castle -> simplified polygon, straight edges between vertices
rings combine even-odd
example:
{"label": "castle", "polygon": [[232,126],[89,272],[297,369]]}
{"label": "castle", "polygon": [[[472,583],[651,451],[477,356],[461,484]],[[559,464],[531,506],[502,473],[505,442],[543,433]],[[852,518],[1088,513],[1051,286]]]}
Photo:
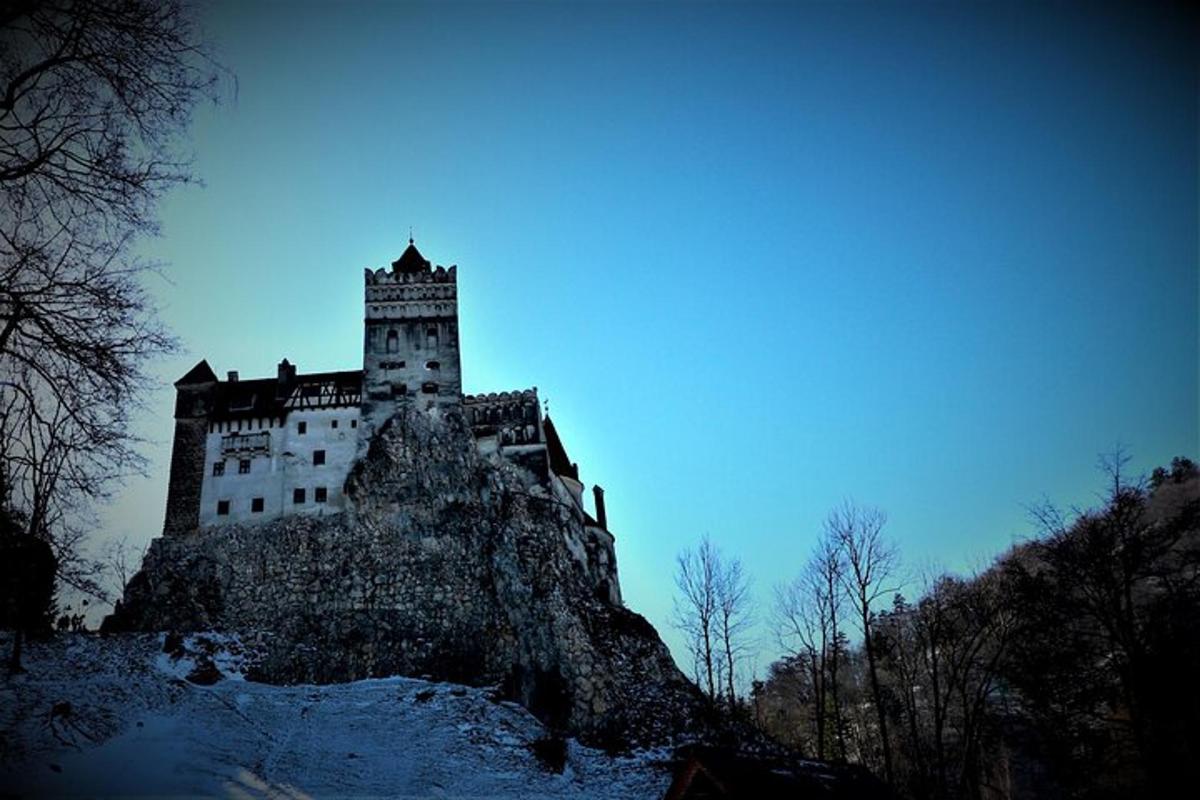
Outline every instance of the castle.
{"label": "castle", "polygon": [[536,389],[464,396],[462,387],[457,298],[456,266],[434,268],[410,239],[408,247],[389,269],[365,270],[365,326],[362,370],[302,374],[286,358],[279,363],[276,377],[244,380],[231,370],[223,382],[203,359],[176,382],[175,425],[163,535],[180,536],[221,526],[254,524],[296,515],[319,515],[347,510],[346,479],[370,441],[404,404],[430,410],[456,404],[465,415],[481,455],[504,458],[531,471],[556,498],[569,507],[587,534],[583,547],[611,578],[606,583],[611,601],[620,602],[612,534],[608,532],[603,489],[593,486],[595,517],[586,512],[577,464],[571,462],[549,416],[542,413]]}
{"label": "castle", "polygon": [[236,634],[249,657],[248,678],[280,684],[338,682],[393,675],[412,675],[498,688],[500,696],[517,701],[545,722],[591,743],[659,745],[700,723],[704,700],[675,664],[653,626],[622,603],[612,536],[607,528],[603,491],[595,486],[595,516],[585,510],[583,485],[548,415],[542,413],[536,389],[481,395],[462,394],[456,267],[432,267],[411,242],[390,268],[365,271],[363,369],[305,375],[284,359],[273,377],[241,381],[235,372],[222,381],[203,360],[176,382],[175,428],[165,524],[104,626],[105,631],[220,631]]}

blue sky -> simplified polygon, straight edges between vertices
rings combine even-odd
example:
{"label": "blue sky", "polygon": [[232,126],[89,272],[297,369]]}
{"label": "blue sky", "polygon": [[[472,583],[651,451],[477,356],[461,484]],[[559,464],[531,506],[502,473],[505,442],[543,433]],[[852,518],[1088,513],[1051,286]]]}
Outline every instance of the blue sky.
{"label": "blue sky", "polygon": [[[1170,9],[999,4],[493,4],[231,4],[204,9],[203,28],[238,83],[223,105],[198,111],[189,144],[203,185],[174,191],[162,206],[162,234],[144,249],[168,265],[152,288],[187,352],[155,366],[167,385],[200,358],[248,377],[270,375],[284,355],[307,371],[361,366],[362,270],[397,258],[412,230],[426,258],[458,266],[464,379],[468,392],[539,386],[584,480],[605,486],[626,600],[668,636],[674,555],[706,534],[746,562],[765,610],[772,586],[800,569],[830,508],[845,498],[882,507],[908,565],[970,570],[1033,532],[1024,507],[1043,498],[1088,505],[1101,485],[1096,455],[1124,442],[1138,471],[1198,451],[1197,74],[1195,20]],[[155,466],[149,479],[131,481],[106,515],[107,532],[148,540],[162,524],[173,392],[153,394],[140,424]],[[758,669],[774,652],[766,640]]]}

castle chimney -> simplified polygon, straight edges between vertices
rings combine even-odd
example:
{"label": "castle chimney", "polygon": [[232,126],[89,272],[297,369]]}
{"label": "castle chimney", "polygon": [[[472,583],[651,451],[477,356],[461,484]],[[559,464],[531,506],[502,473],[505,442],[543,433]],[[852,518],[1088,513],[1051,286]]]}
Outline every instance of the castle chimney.
{"label": "castle chimney", "polygon": [[229,370],[227,373],[227,382],[232,383],[238,382],[239,378],[239,373],[235,370]]}
{"label": "castle chimney", "polygon": [[603,487],[594,484],[593,488],[596,516],[597,521],[600,527],[607,530],[607,524],[606,511]]}
{"label": "castle chimney", "polygon": [[276,393],[278,398],[283,398],[287,396],[295,379],[296,369],[285,357],[278,365],[277,370],[277,386]]}

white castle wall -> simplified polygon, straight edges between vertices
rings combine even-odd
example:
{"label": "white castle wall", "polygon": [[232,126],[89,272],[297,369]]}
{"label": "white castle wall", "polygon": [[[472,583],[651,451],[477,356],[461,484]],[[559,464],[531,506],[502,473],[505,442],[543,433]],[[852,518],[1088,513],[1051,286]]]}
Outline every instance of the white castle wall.
{"label": "white castle wall", "polygon": [[[336,513],[345,507],[344,482],[355,458],[361,413],[357,407],[292,410],[281,425],[279,419],[253,419],[239,422],[212,423],[206,440],[205,469],[201,492],[200,525],[217,525],[270,520],[286,514],[311,514]],[[268,444],[266,451],[226,454],[224,450],[230,436],[241,436],[238,440],[252,446],[261,436]],[[249,474],[239,474],[239,458],[247,458],[251,461]],[[293,492],[297,487],[305,490],[304,503],[295,504]],[[320,450],[325,451],[325,464],[314,465],[313,453]],[[328,497],[323,504],[316,501],[316,488],[325,488]],[[224,475],[213,476],[213,463],[225,462]],[[254,498],[263,498],[263,512],[251,511]],[[218,514],[219,501],[229,501],[229,512],[225,515]],[[298,433],[303,422],[307,432]]]}

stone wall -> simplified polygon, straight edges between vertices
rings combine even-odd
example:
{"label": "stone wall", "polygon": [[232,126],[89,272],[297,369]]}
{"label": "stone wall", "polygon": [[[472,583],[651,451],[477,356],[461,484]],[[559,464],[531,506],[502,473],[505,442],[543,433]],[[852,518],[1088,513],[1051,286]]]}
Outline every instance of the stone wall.
{"label": "stone wall", "polygon": [[401,673],[499,687],[543,719],[591,742],[658,743],[692,727],[700,709],[699,695],[677,668],[651,625],[596,588],[606,566],[577,555],[594,539],[573,510],[558,499],[533,474],[501,458],[481,455],[459,406],[422,409],[406,403],[373,438],[346,482],[348,510],[334,516],[285,518],[257,526],[233,525],[154,541],[117,614],[107,624],[110,629],[230,630],[254,642],[261,655],[256,677],[273,682],[332,682]]}
{"label": "stone wall", "polygon": [[182,534],[194,529],[199,524],[201,505],[201,488],[204,475],[206,442],[208,424],[206,418],[199,416],[180,416],[177,409],[170,467],[167,502],[163,530],[164,535]]}

